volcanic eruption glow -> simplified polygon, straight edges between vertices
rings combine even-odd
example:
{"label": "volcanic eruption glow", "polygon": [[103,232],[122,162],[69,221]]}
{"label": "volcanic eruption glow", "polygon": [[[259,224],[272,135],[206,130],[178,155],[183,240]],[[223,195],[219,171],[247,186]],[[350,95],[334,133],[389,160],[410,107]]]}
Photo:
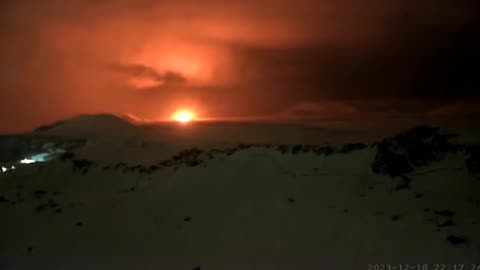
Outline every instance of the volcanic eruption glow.
{"label": "volcanic eruption glow", "polygon": [[182,111],[178,111],[173,114],[172,119],[181,123],[186,123],[190,122],[194,120],[196,116],[194,112],[189,111],[185,110],[180,110]]}

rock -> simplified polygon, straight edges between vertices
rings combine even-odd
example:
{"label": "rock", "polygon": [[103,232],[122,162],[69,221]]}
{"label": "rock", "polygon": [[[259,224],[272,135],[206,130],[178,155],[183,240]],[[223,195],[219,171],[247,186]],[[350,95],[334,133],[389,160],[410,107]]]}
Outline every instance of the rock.
{"label": "rock", "polygon": [[76,159],[78,160],[73,160],[73,169],[76,170],[80,170],[84,172],[90,168],[91,167],[96,165],[96,163],[92,161],[85,159]]}
{"label": "rock", "polygon": [[169,167],[174,165],[174,161],[172,160],[165,160],[161,161],[158,165],[164,167]]}
{"label": "rock", "polygon": [[315,146],[317,147],[313,147],[313,152],[317,154],[317,155],[321,155],[322,154],[327,156],[332,154],[335,153],[335,149],[333,147],[327,146]]}
{"label": "rock", "polygon": [[302,145],[296,145],[294,146],[293,146],[292,150],[292,154],[296,154],[302,150]]}
{"label": "rock", "polygon": [[140,174],[150,174],[153,172],[151,171],[147,168],[142,166],[138,171]]}
{"label": "rock", "polygon": [[454,214],[454,212],[450,210],[442,210],[440,211],[435,211],[435,214],[441,216],[448,217],[452,217]]}
{"label": "rock", "polygon": [[35,190],[33,194],[36,199],[41,199],[45,194],[46,196],[47,192],[43,190]]}
{"label": "rock", "polygon": [[159,169],[159,166],[155,165],[151,165],[148,169],[150,171],[155,171]]}
{"label": "rock", "polygon": [[237,148],[227,148],[225,151],[226,155],[229,156],[233,155],[237,150]]}
{"label": "rock", "polygon": [[412,179],[404,175],[400,175],[400,177],[402,181],[396,188],[397,191],[404,189],[411,189],[411,186],[410,186]]}
{"label": "rock", "polygon": [[478,180],[480,180],[480,146],[469,146],[466,151],[467,157],[466,162],[467,168],[470,174],[473,176]]}
{"label": "rock", "polygon": [[277,151],[281,152],[282,154],[286,154],[288,152],[289,148],[287,145],[280,145],[278,146],[277,147]]}
{"label": "rock", "polygon": [[191,166],[189,167],[194,167],[202,163],[202,161],[198,159],[190,159],[185,161],[186,165]]}
{"label": "rock", "polygon": [[303,153],[307,153],[313,150],[313,149],[312,145],[303,145],[302,150]]}
{"label": "rock", "polygon": [[455,245],[463,244],[467,242],[467,240],[465,238],[457,236],[453,236],[451,235],[447,237],[446,240],[452,244]]}
{"label": "rock", "polygon": [[360,143],[350,143],[352,144],[347,144],[343,145],[341,149],[338,151],[341,153],[349,153],[357,150],[361,150],[366,148],[367,146],[366,144]]}
{"label": "rock", "polygon": [[394,146],[386,141],[384,144],[378,146],[376,156],[373,164],[372,165],[372,171],[378,174],[386,174],[393,177],[402,175],[410,172],[414,170],[414,169],[409,162],[406,154],[402,153],[395,153],[390,149]]}
{"label": "rock", "polygon": [[124,162],[120,162],[118,163],[113,167],[116,169],[125,168],[129,167],[127,166],[129,165]]}
{"label": "rock", "polygon": [[47,203],[47,205],[51,208],[55,208],[59,205],[53,200],[49,200]]}
{"label": "rock", "polygon": [[63,153],[60,157],[60,160],[63,161],[74,158],[75,157],[75,153],[73,152],[65,152],[67,153]]}
{"label": "rock", "polygon": [[448,141],[456,135],[448,134],[441,134],[439,128],[424,126],[419,126],[391,138],[386,138],[377,144],[377,153],[371,167],[373,172],[380,174],[386,174],[393,177],[404,175],[411,172],[417,167],[421,167],[442,159],[446,153],[458,151],[458,147]]}

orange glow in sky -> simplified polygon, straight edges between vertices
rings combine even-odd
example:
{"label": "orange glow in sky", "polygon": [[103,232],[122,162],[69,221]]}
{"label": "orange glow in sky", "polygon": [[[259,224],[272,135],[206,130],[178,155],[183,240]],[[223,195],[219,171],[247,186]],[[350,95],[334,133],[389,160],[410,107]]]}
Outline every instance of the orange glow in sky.
{"label": "orange glow in sky", "polygon": [[165,72],[173,72],[183,77],[191,84],[202,84],[212,82],[213,71],[222,60],[223,55],[220,49],[216,49],[209,46],[185,41],[172,38],[166,39],[159,38],[158,40],[154,39],[147,44],[136,54],[132,55],[130,62],[150,67],[160,73]]}
{"label": "orange glow in sky", "polygon": [[194,112],[186,110],[180,110],[182,111],[178,111],[173,114],[172,119],[181,123],[187,123],[192,121],[196,118],[196,114]]}

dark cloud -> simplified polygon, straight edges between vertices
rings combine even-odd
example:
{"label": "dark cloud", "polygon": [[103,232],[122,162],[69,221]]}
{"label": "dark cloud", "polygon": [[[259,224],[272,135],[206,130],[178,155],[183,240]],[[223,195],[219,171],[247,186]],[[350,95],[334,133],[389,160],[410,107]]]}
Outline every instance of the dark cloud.
{"label": "dark cloud", "polygon": [[312,47],[290,48],[245,48],[243,55],[248,58],[244,61],[255,68],[249,76],[254,83],[280,90],[280,95],[302,95],[309,99],[339,98],[343,99],[392,98],[427,99],[456,99],[479,98],[479,78],[476,74],[476,66],[479,60],[479,34],[480,24],[472,23],[441,28],[435,27],[415,27],[414,19],[408,16],[399,18],[386,27],[385,33],[377,37],[378,41],[369,45],[354,47],[317,45]]}
{"label": "dark cloud", "polygon": [[110,67],[113,71],[126,75],[126,80],[130,82],[132,86],[138,89],[153,89],[175,85],[181,84],[186,82],[186,78],[179,74],[175,72],[169,71],[158,71],[154,68],[143,65],[138,64],[122,65],[117,64]]}

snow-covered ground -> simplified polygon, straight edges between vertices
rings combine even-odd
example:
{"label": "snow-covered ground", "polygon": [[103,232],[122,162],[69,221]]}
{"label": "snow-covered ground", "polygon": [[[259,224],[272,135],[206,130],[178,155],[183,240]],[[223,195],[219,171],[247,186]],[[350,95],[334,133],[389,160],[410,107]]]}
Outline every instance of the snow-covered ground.
{"label": "snow-covered ground", "polygon": [[[222,123],[193,126],[134,126],[111,116],[91,116],[69,120],[35,134],[39,136],[85,139],[85,143],[48,162],[24,165],[0,175],[0,269],[323,269],[368,269],[371,264],[405,265],[403,269],[438,269],[433,264],[464,264],[472,269],[470,264],[480,264],[480,182],[478,178],[478,149],[471,145],[459,144],[458,139],[442,137],[441,131],[427,127],[419,128],[377,143],[365,138],[366,144],[342,144],[355,134],[340,134],[322,129],[275,125],[264,127],[246,124],[228,124]],[[404,268],[406,264],[428,264],[430,268]]]}

